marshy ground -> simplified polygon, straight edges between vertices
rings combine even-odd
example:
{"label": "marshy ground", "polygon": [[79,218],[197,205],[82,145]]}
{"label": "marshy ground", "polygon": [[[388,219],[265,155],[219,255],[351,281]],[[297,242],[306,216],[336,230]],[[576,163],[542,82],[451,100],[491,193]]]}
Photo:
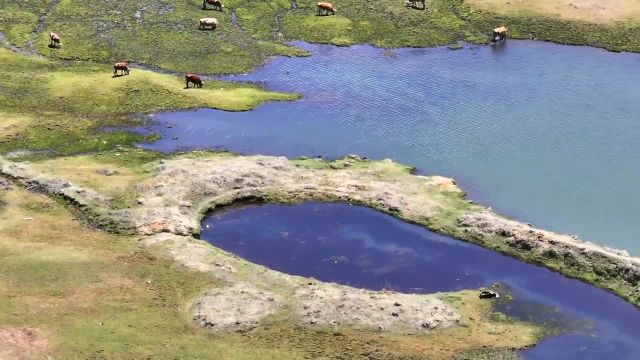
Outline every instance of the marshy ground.
{"label": "marshy ground", "polygon": [[[266,101],[297,99],[298,95],[275,93],[252,85],[210,80],[202,90],[185,90],[178,72],[195,71],[207,74],[247,72],[276,55],[307,56],[305,52],[285,44],[284,40],[306,40],[344,45],[366,42],[389,47],[442,45],[459,41],[486,42],[486,33],[497,25],[507,25],[516,38],[535,38],[605,47],[614,50],[640,50],[640,28],[633,17],[619,24],[625,4],[605,8],[615,12],[607,22],[596,15],[564,15],[523,5],[522,11],[502,11],[480,1],[432,0],[424,12],[408,8],[400,1],[336,1],[338,16],[316,18],[313,1],[299,1],[295,10],[289,1],[228,1],[225,12],[215,14],[223,25],[213,32],[196,31],[196,21],[202,14],[200,1],[113,1],[59,0],[25,1],[0,0],[0,79],[0,154],[15,161],[29,160],[28,174],[5,169],[9,180],[0,177],[0,358],[120,358],[124,357],[245,358],[473,358],[490,357],[535,344],[545,329],[496,316],[489,302],[480,301],[474,291],[439,295],[462,322],[424,333],[407,333],[406,329],[385,332],[354,326],[303,327],[294,311],[293,286],[277,289],[287,305],[257,323],[254,329],[241,332],[214,332],[193,322],[193,302],[201,296],[239,281],[236,276],[220,277],[207,262],[193,265],[178,250],[201,245],[195,239],[178,237],[162,244],[141,241],[132,233],[158,232],[166,224],[142,223],[127,228],[126,209],[153,218],[155,206],[167,205],[147,185],[171,180],[174,175],[155,168],[165,155],[138,150],[132,146],[143,137],[124,131],[100,131],[140,124],[140,114],[177,109],[211,107],[226,110],[249,110]],[[328,188],[352,177],[354,190],[360,177],[368,177],[382,188],[387,180],[409,179],[409,168],[397,164],[367,163],[347,159],[332,163],[304,160],[269,167],[270,174],[279,177],[282,165],[310,178],[320,173],[325,177],[316,186]],[[457,219],[475,205],[469,204],[458,190],[431,192],[436,217],[420,221],[455,234]],[[550,266],[598,284],[620,275],[614,271],[598,274],[578,256],[577,267],[554,258]],[[464,218],[476,242],[487,243],[510,236],[499,228],[477,227],[478,215]],[[252,170],[261,163],[227,155],[207,155],[206,164]],[[636,274],[633,267],[624,278],[610,287],[620,295],[637,303],[639,294],[632,292]],[[126,60],[136,63],[129,76],[112,77],[111,62]],[[269,272],[207,246],[209,252],[251,271]],[[179,193],[181,202],[198,199],[206,185],[195,180],[195,187]],[[72,188],[80,201],[62,191],[54,191],[44,178],[61,180],[62,188]],[[288,201],[286,191],[277,188],[261,194],[268,200]],[[182,176],[202,160],[173,160]],[[60,33],[62,46],[56,50],[48,47],[48,32]],[[183,203],[162,219],[194,213]],[[527,247],[528,241],[501,244],[499,250]],[[238,186],[251,188],[252,177],[242,173]],[[536,262],[544,248],[520,256]],[[192,216],[184,223],[189,234],[198,220]],[[393,208],[380,206],[389,212],[399,212],[392,195]],[[517,224],[508,224],[509,231],[520,231]],[[123,216],[105,224],[113,213]],[[237,18],[237,26],[231,24],[232,12]]]}

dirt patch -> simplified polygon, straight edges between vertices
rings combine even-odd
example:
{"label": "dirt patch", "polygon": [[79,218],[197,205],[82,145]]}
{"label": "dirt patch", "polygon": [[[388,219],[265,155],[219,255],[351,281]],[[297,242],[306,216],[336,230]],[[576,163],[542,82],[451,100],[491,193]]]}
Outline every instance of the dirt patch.
{"label": "dirt patch", "polygon": [[65,178],[71,182],[90,187],[107,193],[111,193],[117,190],[125,190],[129,184],[142,179],[141,175],[122,165],[97,162],[94,156],[77,156],[79,157],[63,158],[48,160],[43,162],[33,163],[33,167],[40,172],[49,176]]}
{"label": "dirt patch", "polygon": [[306,325],[353,325],[374,330],[382,331],[390,329],[414,332],[425,331],[449,327],[459,322],[460,315],[441,300],[434,296],[426,295],[404,294],[392,292],[378,292],[352,288],[334,284],[322,284],[310,283],[297,288],[294,296],[298,302],[297,313]]}
{"label": "dirt patch", "polygon": [[32,124],[33,119],[27,116],[21,115],[13,115],[7,114],[0,112],[0,140],[9,139],[13,136],[25,129],[31,122]]}
{"label": "dirt patch", "polygon": [[42,330],[30,327],[6,327],[0,329],[0,359],[6,360],[15,359],[28,359],[45,358],[46,354],[50,351],[50,345],[45,334]]}
{"label": "dirt patch", "polygon": [[195,302],[192,309],[193,313],[193,320],[203,327],[219,331],[234,331],[251,329],[257,326],[263,318],[276,312],[281,307],[282,302],[278,296],[265,290],[260,290],[250,285],[239,283],[232,286],[219,289],[210,290]]}
{"label": "dirt patch", "polygon": [[596,23],[609,23],[628,20],[635,21],[640,21],[640,2],[633,0],[467,0],[465,3],[482,9],[505,14],[510,14],[526,12],[532,12],[544,15],[570,20],[586,21]]}

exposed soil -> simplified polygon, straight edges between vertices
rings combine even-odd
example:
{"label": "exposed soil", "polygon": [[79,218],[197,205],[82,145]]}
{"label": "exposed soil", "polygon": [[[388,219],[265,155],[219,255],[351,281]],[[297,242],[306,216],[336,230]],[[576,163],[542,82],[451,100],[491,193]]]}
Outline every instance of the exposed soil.
{"label": "exposed soil", "polygon": [[51,350],[49,342],[45,334],[42,330],[30,327],[6,327],[0,329],[0,359],[25,360],[40,358],[46,358],[46,354]]}
{"label": "exposed soil", "polygon": [[428,295],[403,294],[392,292],[377,292],[352,288],[333,284],[329,285],[323,284],[309,283],[298,288],[295,293],[295,297],[298,301],[297,313],[307,325],[355,325],[381,331],[388,329],[399,329],[411,332],[428,331],[452,326],[460,321],[460,315],[451,308],[451,306],[434,296]]}
{"label": "exposed soil", "polygon": [[248,284],[238,283],[232,286],[210,290],[195,302],[192,308],[193,315],[193,319],[203,327],[219,331],[234,331],[250,329],[257,326],[264,317],[271,315],[279,310],[282,303],[281,299],[274,294],[264,290],[260,290]]}
{"label": "exposed soil", "polygon": [[572,20],[584,21],[598,23],[609,23],[628,20],[635,21],[640,21],[640,2],[633,0],[467,0],[466,3],[484,9],[507,14],[525,11],[529,11],[549,16]]}

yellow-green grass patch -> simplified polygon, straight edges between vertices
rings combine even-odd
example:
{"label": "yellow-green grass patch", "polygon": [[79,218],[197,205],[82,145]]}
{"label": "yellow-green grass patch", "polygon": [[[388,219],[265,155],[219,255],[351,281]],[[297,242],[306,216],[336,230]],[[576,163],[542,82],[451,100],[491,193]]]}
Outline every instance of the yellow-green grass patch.
{"label": "yellow-green grass patch", "polygon": [[8,137],[16,134],[20,132],[26,128],[33,120],[33,118],[27,115],[17,114],[12,114],[4,113],[0,112],[0,138]]}

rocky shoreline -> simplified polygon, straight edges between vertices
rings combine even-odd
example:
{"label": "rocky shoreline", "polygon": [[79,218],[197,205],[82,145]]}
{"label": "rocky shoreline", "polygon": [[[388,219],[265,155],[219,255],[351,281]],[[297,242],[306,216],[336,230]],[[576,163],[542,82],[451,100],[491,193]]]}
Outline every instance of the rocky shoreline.
{"label": "rocky shoreline", "polygon": [[107,224],[110,229],[147,236],[162,233],[170,233],[182,236],[197,236],[201,219],[208,212],[218,207],[245,201],[279,202],[326,201],[344,201],[368,206],[442,233],[489,248],[522,260],[543,265],[551,269],[611,291],[635,305],[640,307],[640,259],[625,252],[582,241],[574,236],[563,235],[539,229],[504,217],[487,208],[465,199],[465,194],[452,179],[436,176],[420,176],[412,174],[412,168],[388,160],[371,161],[352,156],[333,162],[316,159],[289,160],[281,157],[255,156],[237,156],[226,153],[190,153],[143,165],[146,177],[134,185],[137,198],[134,205],[124,208],[115,208],[111,203],[111,197],[88,187],[73,184],[65,179],[36,171],[27,163],[15,163],[0,159],[1,173],[14,179],[29,187],[64,197],[93,214],[99,224]]}

